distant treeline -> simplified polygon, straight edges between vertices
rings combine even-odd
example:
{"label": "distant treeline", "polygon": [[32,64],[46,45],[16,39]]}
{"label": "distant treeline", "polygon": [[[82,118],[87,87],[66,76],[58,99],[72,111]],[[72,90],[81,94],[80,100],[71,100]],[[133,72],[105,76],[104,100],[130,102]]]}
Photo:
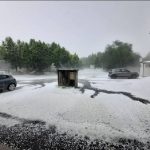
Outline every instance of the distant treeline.
{"label": "distant treeline", "polygon": [[113,68],[122,67],[139,65],[139,61],[140,55],[137,53],[133,52],[132,47],[132,45],[130,44],[119,41],[114,41],[113,44],[107,46],[104,52],[99,52],[95,54],[92,54],[87,57],[81,58],[82,66],[86,67],[90,67],[88,66],[93,65],[98,68],[101,67],[105,69],[109,69]]}
{"label": "distant treeline", "polygon": [[51,66],[53,64],[57,67],[55,68],[64,67],[90,67],[90,65],[94,65],[96,68],[100,68],[109,69],[113,68],[139,65],[139,61],[140,55],[137,53],[133,52],[132,48],[132,44],[126,43],[119,41],[114,41],[111,45],[107,45],[104,52],[99,52],[80,59],[79,58],[77,54],[72,54],[67,50],[65,48],[54,42],[50,44],[32,39],[28,42],[20,41],[14,42],[12,38],[8,37],[1,43],[0,48],[0,59],[3,59],[10,63],[12,66],[17,71],[18,68],[25,68],[29,71],[35,71],[40,72],[45,70]]}
{"label": "distant treeline", "polygon": [[18,68],[25,68],[30,71],[35,71],[39,72],[43,71],[48,68],[52,65],[52,63],[57,67],[79,67],[80,60],[77,54],[72,54],[63,47],[60,46],[60,45],[53,42],[54,43],[49,44],[39,41],[34,41],[36,40],[32,39],[28,42],[24,42],[19,40],[16,42],[15,43],[11,37],[7,37],[2,43],[0,46],[0,57],[8,62],[12,65],[12,67],[16,69],[16,72]]}

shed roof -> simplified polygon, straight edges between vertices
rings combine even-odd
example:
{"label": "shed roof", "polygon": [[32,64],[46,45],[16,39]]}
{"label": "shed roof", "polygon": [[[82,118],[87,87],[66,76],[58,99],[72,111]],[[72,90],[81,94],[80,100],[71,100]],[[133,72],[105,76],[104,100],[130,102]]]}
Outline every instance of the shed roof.
{"label": "shed roof", "polygon": [[62,70],[69,71],[78,71],[78,69],[76,68],[60,68],[56,70],[64,71]]}
{"label": "shed roof", "polygon": [[140,63],[146,64],[150,64],[150,59],[149,61],[144,61]]}

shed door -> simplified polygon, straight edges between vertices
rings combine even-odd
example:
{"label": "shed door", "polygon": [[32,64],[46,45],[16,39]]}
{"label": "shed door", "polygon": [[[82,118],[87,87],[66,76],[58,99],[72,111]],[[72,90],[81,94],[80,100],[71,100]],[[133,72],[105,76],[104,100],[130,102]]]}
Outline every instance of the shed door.
{"label": "shed door", "polygon": [[69,76],[70,80],[75,80],[75,72],[70,72],[70,78]]}

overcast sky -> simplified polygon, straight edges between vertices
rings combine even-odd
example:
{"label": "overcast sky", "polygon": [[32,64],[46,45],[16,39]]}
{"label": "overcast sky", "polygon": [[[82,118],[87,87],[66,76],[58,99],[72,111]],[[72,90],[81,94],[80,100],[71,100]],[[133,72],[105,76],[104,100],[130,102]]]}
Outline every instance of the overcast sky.
{"label": "overcast sky", "polygon": [[15,40],[19,39],[21,40],[28,41],[32,38],[50,43],[54,41],[58,43],[63,46],[71,52],[75,52],[81,57],[100,51],[104,51],[107,44],[111,44],[115,40],[119,40],[133,44],[133,50],[140,53],[144,57],[150,50],[150,1],[141,2],[143,1],[133,1],[131,2],[127,1],[123,2],[119,1],[111,1],[107,2],[97,1],[91,2],[93,1],[43,1],[45,2],[39,1],[12,1],[14,2],[8,1],[4,2],[0,1],[0,41],[4,40],[6,36],[11,36]]}

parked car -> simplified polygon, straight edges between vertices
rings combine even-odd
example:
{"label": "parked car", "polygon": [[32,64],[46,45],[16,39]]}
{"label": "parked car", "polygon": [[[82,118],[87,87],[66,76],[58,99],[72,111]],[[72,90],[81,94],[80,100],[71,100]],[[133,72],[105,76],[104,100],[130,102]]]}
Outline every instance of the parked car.
{"label": "parked car", "polygon": [[16,79],[11,75],[5,74],[0,74],[0,89],[1,91],[6,90],[12,91],[15,90],[15,89],[17,85]]}
{"label": "parked car", "polygon": [[136,72],[132,72],[124,68],[116,68],[118,69],[114,69],[110,70],[108,76],[113,79],[120,78],[133,78],[131,79],[135,78],[138,78],[139,76],[140,75]]}

